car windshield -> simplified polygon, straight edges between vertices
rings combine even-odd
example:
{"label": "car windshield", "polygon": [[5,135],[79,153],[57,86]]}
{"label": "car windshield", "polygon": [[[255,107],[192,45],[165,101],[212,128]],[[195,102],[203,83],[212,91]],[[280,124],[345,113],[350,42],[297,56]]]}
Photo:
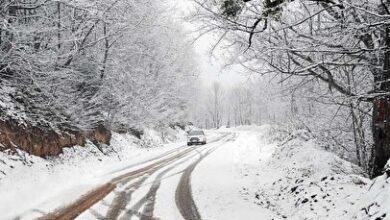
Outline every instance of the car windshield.
{"label": "car windshield", "polygon": [[204,132],[200,130],[193,130],[189,132],[189,135],[204,135]]}

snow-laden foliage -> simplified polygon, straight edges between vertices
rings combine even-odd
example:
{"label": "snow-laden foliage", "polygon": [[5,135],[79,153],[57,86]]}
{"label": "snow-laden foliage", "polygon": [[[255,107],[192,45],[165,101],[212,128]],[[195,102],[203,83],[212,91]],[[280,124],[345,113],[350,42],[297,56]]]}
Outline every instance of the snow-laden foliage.
{"label": "snow-laden foliage", "polygon": [[53,127],[69,126],[87,130],[101,122],[114,129],[138,128],[148,124],[170,123],[183,120],[187,102],[196,74],[196,70],[191,47],[184,34],[181,26],[171,19],[170,12],[164,9],[164,3],[153,1],[148,2],[115,0],[91,1],[87,0],[67,1],[39,1],[1,1],[0,6],[0,49],[1,119],[4,120],[10,117],[20,122],[27,121],[32,124],[43,124]]}
{"label": "snow-laden foliage", "polygon": [[390,13],[389,1],[329,1],[325,0],[311,1],[302,0],[298,1],[235,0],[203,1],[194,0],[199,7],[192,16],[192,20],[201,23],[201,32],[217,32],[220,37],[216,44],[231,55],[230,64],[240,64],[250,72],[262,75],[283,86],[285,100],[291,110],[287,113],[294,119],[297,126],[307,128],[312,132],[331,141],[333,146],[339,146],[337,151],[349,157],[373,175],[378,175],[390,156],[389,144],[383,133],[389,134],[387,122],[390,114],[379,114],[389,108],[388,73],[390,66],[390,54],[388,50],[390,45],[388,21]]}
{"label": "snow-laden foliage", "polygon": [[[195,105],[191,110],[194,123],[201,127],[216,127],[214,122],[215,112],[219,112],[220,123],[229,127],[244,125],[283,124],[289,132],[298,129],[306,129],[320,141],[323,148],[336,153],[341,157],[360,165],[365,169],[369,168],[372,140],[370,129],[371,118],[369,114],[372,105],[355,100],[349,100],[326,92],[327,87],[317,83],[308,83],[303,86],[299,86],[300,80],[295,78],[280,83],[272,76],[253,77],[233,88],[221,87],[220,102],[215,105],[215,96],[212,88],[200,93]],[[209,111],[215,108],[219,111]]]}

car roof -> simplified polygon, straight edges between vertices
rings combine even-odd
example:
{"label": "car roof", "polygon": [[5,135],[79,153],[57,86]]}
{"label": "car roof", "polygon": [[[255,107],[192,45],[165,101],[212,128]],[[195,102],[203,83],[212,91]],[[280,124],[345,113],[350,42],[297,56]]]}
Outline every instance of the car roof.
{"label": "car roof", "polygon": [[196,132],[203,132],[204,134],[204,131],[199,129],[195,129],[197,130],[190,130],[189,133]]}

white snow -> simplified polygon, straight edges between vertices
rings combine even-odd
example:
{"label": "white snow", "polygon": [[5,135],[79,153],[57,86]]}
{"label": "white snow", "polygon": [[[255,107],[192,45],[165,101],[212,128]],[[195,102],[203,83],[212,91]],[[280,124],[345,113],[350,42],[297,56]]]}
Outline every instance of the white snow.
{"label": "white snow", "polygon": [[[287,133],[275,126],[246,126],[207,131],[208,140],[212,140],[226,134],[230,134],[221,140],[204,146],[202,151],[217,147],[213,153],[206,157],[196,166],[191,178],[193,197],[203,220],[233,220],[286,219],[389,219],[390,201],[390,182],[386,174],[372,181],[364,177],[360,168],[318,147],[315,139],[308,133],[303,130]],[[105,155],[90,144],[85,147],[78,147],[66,149],[64,154],[57,159],[45,160],[27,155],[18,151],[16,155],[1,154],[0,169],[6,171],[0,182],[0,207],[1,219],[11,219],[17,217],[24,219],[32,219],[63,205],[70,203],[84,193],[106,182],[113,177],[148,164],[154,159],[179,150],[185,145],[184,134],[177,133],[177,139],[174,132],[165,136],[165,140],[181,140],[170,144],[165,144],[161,132],[151,131],[146,134],[150,141],[160,143],[158,147],[139,147],[152,145],[146,145],[130,135],[122,134],[113,134],[112,147],[104,148]],[[190,164],[200,158],[194,153],[179,160],[150,175],[137,191],[133,193],[129,208],[145,195],[159,174],[169,168],[161,181],[161,185],[157,192],[154,214],[158,218],[172,220],[181,220],[182,218],[175,202],[175,192],[183,170]],[[128,183],[119,187],[89,210],[81,215],[79,219],[94,219],[98,216],[104,216],[107,212],[109,204],[118,190],[132,183]]]}
{"label": "white snow", "polygon": [[[361,170],[357,167],[339,158],[333,154],[325,151],[316,146],[315,140],[308,138],[307,134],[297,132],[290,141],[285,142],[278,147],[270,160],[260,165],[263,168],[257,173],[258,179],[257,189],[253,194],[249,185],[245,191],[248,193],[247,197],[261,206],[269,208],[278,214],[281,218],[294,219],[349,219],[353,213],[356,202],[365,191],[369,180],[360,176]],[[249,177],[254,174],[248,174]]]}
{"label": "white snow", "polygon": [[[203,219],[210,220],[224,219],[228,220],[255,219],[351,219],[356,208],[356,203],[364,194],[370,181],[362,176],[359,168],[316,146],[316,142],[305,131],[298,131],[288,136],[272,126],[251,127],[246,126],[237,128],[228,129],[224,128],[223,131],[235,132],[237,136],[236,141],[225,144],[201,163],[193,175],[193,191]],[[280,142],[284,139],[288,141]]]}
{"label": "white snow", "polygon": [[[378,220],[390,220],[390,180],[389,175],[386,173],[381,176],[377,177],[370,186],[368,191],[362,198],[360,202],[357,207],[356,214],[354,217],[356,219],[369,220],[373,219]],[[386,166],[387,172],[389,172],[390,164],[390,160]]]}
{"label": "white snow", "polygon": [[[195,170],[192,177],[192,191],[199,211],[203,219],[210,220],[216,220],[220,219],[229,220],[238,220],[243,219],[247,220],[270,219],[274,214],[270,211],[260,207],[243,197],[240,192],[243,186],[250,184],[251,180],[243,178],[243,169],[249,167],[253,169],[259,169],[256,166],[261,156],[262,149],[259,145],[259,141],[255,132],[237,131],[236,140],[231,140],[225,144],[221,145],[216,151],[204,159]],[[272,151],[272,149],[268,148],[263,151]]]}
{"label": "white snow", "polygon": [[[4,167],[12,166],[14,168],[6,170],[5,175],[0,181],[0,207],[1,219],[11,219],[18,216],[24,219],[30,219],[52,211],[62,205],[72,202],[81,195],[106,182],[114,176],[127,171],[131,168],[136,169],[140,164],[144,164],[149,161],[184,146],[185,142],[180,141],[175,143],[166,144],[159,147],[150,148],[140,147],[137,139],[130,135],[126,134],[115,134],[114,132],[110,149],[112,150],[105,155],[90,143],[85,147],[77,147],[64,149],[64,153],[58,158],[51,160],[45,160],[37,157],[27,156],[23,153],[19,153],[23,156],[8,156],[3,153],[0,158],[5,161]],[[19,158],[23,157],[27,161],[29,166]]]}

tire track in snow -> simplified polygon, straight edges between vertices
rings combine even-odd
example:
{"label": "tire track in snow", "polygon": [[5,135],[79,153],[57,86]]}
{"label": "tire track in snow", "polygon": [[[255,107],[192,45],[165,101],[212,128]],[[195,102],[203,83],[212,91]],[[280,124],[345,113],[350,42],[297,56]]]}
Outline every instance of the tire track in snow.
{"label": "tire track in snow", "polygon": [[[187,160],[184,160],[179,163],[170,167],[159,174],[156,178],[157,182],[154,182],[154,183],[148,193],[149,195],[146,196],[146,202],[140,217],[140,220],[152,220],[156,219],[153,216],[154,209],[156,198],[157,191],[159,188],[161,184],[161,182],[163,178],[167,173],[175,168],[179,165],[183,164]],[[200,151],[205,151],[209,152],[211,150],[206,148],[207,149],[196,149],[198,155]],[[193,157],[197,155],[192,155],[189,157]],[[208,148],[210,147],[208,146],[204,146]]]}
{"label": "tire track in snow", "polygon": [[[171,162],[177,162],[179,163],[177,163],[172,165],[158,174],[156,178],[153,180],[152,185],[146,195],[144,196],[128,210],[125,213],[120,219],[121,220],[132,219],[130,218],[134,215],[141,219],[142,220],[148,220],[155,219],[153,216],[154,209],[157,191],[160,188],[161,182],[164,178],[164,177],[167,173],[175,168],[177,168],[177,166],[187,162],[187,157],[190,158],[194,157],[196,155],[185,155],[177,160]],[[140,211],[139,211],[144,204],[144,207],[141,213]],[[180,159],[184,159],[183,160],[179,162],[178,162]]]}
{"label": "tire track in snow", "polygon": [[193,198],[191,186],[191,177],[192,173],[195,168],[201,161],[218,148],[227,142],[236,140],[237,134],[234,132],[233,136],[219,145],[209,150],[204,154],[198,151],[199,156],[200,155],[199,159],[187,167],[180,180],[176,190],[175,197],[176,204],[182,216],[186,220],[200,220],[202,219]]}
{"label": "tire track in snow", "polygon": [[[126,211],[125,216],[120,219],[130,219],[132,215],[136,215],[138,217],[142,219],[152,219],[154,208],[154,204],[156,193],[161,183],[161,180],[165,174],[177,166],[185,162],[183,161],[175,165],[164,171],[154,180],[151,188],[147,194],[130,209]],[[114,199],[110,208],[106,216],[106,219],[118,219],[121,211],[125,210],[126,205],[131,201],[131,194],[139,188],[144,182],[148,178],[145,176],[142,180],[131,185],[126,189],[118,194]],[[168,165],[188,156],[187,152],[177,156],[174,160],[170,160],[162,166],[158,166],[146,173],[150,176],[162,168],[168,166]],[[129,178],[125,178],[121,183],[124,183],[132,180],[135,177],[131,176]],[[217,142],[226,137],[226,135],[210,142]],[[141,214],[139,210],[145,203],[146,205]],[[191,153],[196,147],[191,147],[186,150],[190,149]]]}
{"label": "tire track in snow", "polygon": [[118,218],[121,212],[122,211],[126,209],[126,205],[131,201],[132,195],[145,181],[148,177],[146,174],[134,183],[131,184],[123,190],[117,193],[104,219],[108,219],[113,220]]}
{"label": "tire track in snow", "polygon": [[80,214],[87,210],[100,201],[106,196],[113,191],[119,183],[127,182],[133,179],[141,176],[155,169],[161,168],[171,161],[188,154],[194,150],[191,148],[185,148],[187,149],[177,154],[156,162],[140,169],[124,174],[112,179],[111,181],[101,186],[94,189],[78,199],[74,202],[66,206],[60,208],[39,218],[39,220],[69,220],[77,218]]}
{"label": "tire track in snow", "polygon": [[[126,210],[126,206],[131,200],[131,196],[135,191],[139,189],[149,176],[153,174],[162,168],[188,155],[194,149],[190,148],[181,153],[174,158],[164,159],[166,160],[161,161],[162,163],[155,164],[150,167],[148,166],[143,169],[141,173],[134,173],[132,172],[119,177],[114,180],[118,183],[124,184],[134,179],[143,175],[143,177],[134,183],[127,187],[116,196],[113,201],[111,206],[107,212],[106,219],[118,219],[122,211]],[[145,203],[143,202],[138,209],[133,209],[133,211],[138,211],[141,206]],[[130,218],[125,219],[131,219]]]}
{"label": "tire track in snow", "polygon": [[[161,155],[156,156],[147,160],[136,163],[113,171],[111,171],[108,173],[106,174],[112,174],[125,170],[135,167],[139,165],[144,164],[157,160],[163,159],[163,158],[173,154],[176,153],[181,150],[185,150],[194,147],[192,146],[188,146],[184,145],[184,146],[173,149],[166,152]],[[228,135],[228,133],[222,133],[222,136],[214,138],[208,142],[211,143],[217,142],[219,141]]]}
{"label": "tire track in snow", "polygon": [[[131,219],[131,218],[134,214],[142,220],[149,220],[153,219],[154,206],[156,197],[157,190],[158,190],[161,184],[161,179],[166,173],[175,168],[175,166],[172,166],[160,173],[155,179],[151,187],[145,196],[141,198],[138,202],[129,209],[121,219]],[[143,204],[144,205],[145,205],[141,214],[139,211]]]}
{"label": "tire track in snow", "polygon": [[112,191],[115,187],[115,185],[111,183],[107,183],[107,184],[101,186],[92,191],[89,192],[86,196],[82,197],[75,202],[68,206],[62,209],[55,211],[54,212],[40,218],[38,219],[41,220],[67,220],[74,219],[86,210],[102,199]]}
{"label": "tire track in snow", "polygon": [[[75,201],[63,207],[57,209],[50,213],[48,213],[37,219],[48,220],[69,220],[77,218],[80,214],[89,209],[94,205],[105,198],[108,194],[114,191],[118,184],[128,182],[149,172],[153,170],[158,169],[157,170],[185,156],[190,154],[195,148],[194,147],[190,148],[185,147],[182,151],[176,154],[170,155],[174,153],[169,151],[168,157],[166,153],[161,157],[158,157],[162,159],[157,161],[144,167],[124,174],[112,179],[107,183],[96,188],[90,191],[86,194],[82,196]],[[220,141],[229,135],[229,133],[224,134],[220,137],[210,142],[211,143]]]}
{"label": "tire track in snow", "polygon": [[[191,147],[187,147],[183,150],[180,152],[176,154],[166,158],[158,161],[140,169],[130,172],[124,174],[112,179],[111,182],[115,183],[116,184],[121,183],[125,183],[136,177],[138,177],[152,170],[160,168],[173,162],[176,160],[180,159],[190,153],[195,149],[197,149],[196,147],[192,146]],[[224,138],[230,134],[224,134],[224,135],[210,142],[209,144],[221,141]]]}

